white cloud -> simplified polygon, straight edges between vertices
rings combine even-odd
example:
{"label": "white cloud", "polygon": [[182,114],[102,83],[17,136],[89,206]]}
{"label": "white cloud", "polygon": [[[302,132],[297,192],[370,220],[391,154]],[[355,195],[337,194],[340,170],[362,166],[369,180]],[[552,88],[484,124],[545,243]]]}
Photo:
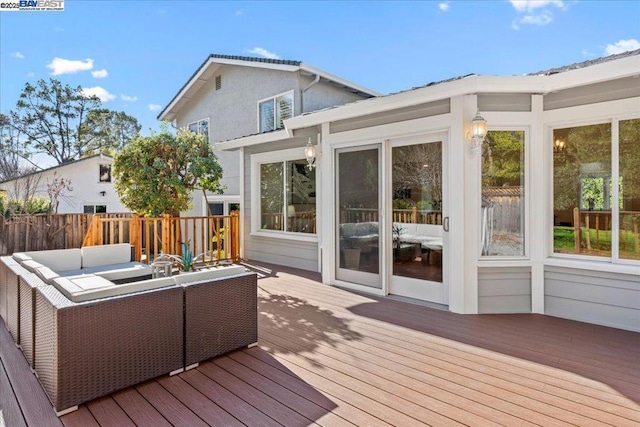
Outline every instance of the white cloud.
{"label": "white cloud", "polygon": [[130,102],[135,102],[139,99],[135,96],[130,96],[122,94],[120,96],[123,101]]}
{"label": "white cloud", "polygon": [[439,10],[445,12],[446,12],[450,9],[450,5],[449,1],[445,1],[438,4]]}
{"label": "white cloud", "polygon": [[562,0],[509,0],[514,9],[520,14],[525,14],[521,17],[516,19],[512,22],[511,28],[515,30],[520,29],[520,25],[530,25],[545,26],[549,24],[553,21],[553,14],[551,9],[555,7],[561,10],[567,10],[568,6],[567,2]]}
{"label": "white cloud", "polygon": [[521,12],[531,12],[536,9],[544,8],[550,5],[552,5],[564,10],[566,6],[562,0],[509,0],[512,5],[516,11]]}
{"label": "white cloud", "polygon": [[148,104],[148,107],[150,111],[156,111],[161,109],[162,107],[161,105],[157,104]]}
{"label": "white cloud", "polygon": [[605,53],[607,56],[621,53],[634,50],[640,49],[640,42],[636,39],[630,39],[626,40],[620,40],[612,44],[607,44],[605,48]]}
{"label": "white cloud", "polygon": [[65,74],[73,74],[82,71],[91,70],[93,67],[93,59],[88,58],[84,60],[71,60],[55,57],[46,67],[52,70],[51,74],[55,76]]}
{"label": "white cloud", "polygon": [[27,77],[34,77],[35,75],[35,73],[33,72],[29,72],[27,75]]}
{"label": "white cloud", "polygon": [[240,16],[244,14],[244,10],[237,10],[235,13],[236,16]]}
{"label": "white cloud", "polygon": [[116,95],[111,94],[105,89],[99,86],[88,88],[82,88],[83,95],[87,97],[96,95],[102,102],[106,102],[115,99]]}
{"label": "white cloud", "polygon": [[11,53],[11,56],[19,59],[23,59],[26,57],[21,52],[17,51],[18,52]]}
{"label": "white cloud", "polygon": [[533,15],[526,15],[519,20],[519,24],[525,24],[543,26],[547,25],[553,21],[553,17],[550,11],[545,11],[541,13]]}
{"label": "white cloud", "polygon": [[247,51],[250,53],[258,55],[268,59],[280,59],[280,57],[276,54],[265,49],[260,47],[256,47]]}
{"label": "white cloud", "polygon": [[590,51],[587,49],[583,49],[581,53],[582,53],[583,56],[588,57],[594,57],[598,56],[598,54]]}
{"label": "white cloud", "polygon": [[98,78],[98,79],[102,78],[106,78],[108,76],[108,72],[106,69],[102,69],[100,70],[96,70],[91,72],[91,74],[94,78]]}
{"label": "white cloud", "polygon": [[64,30],[64,28],[57,26],[55,28],[54,26],[54,31],[57,32],[63,32]]}

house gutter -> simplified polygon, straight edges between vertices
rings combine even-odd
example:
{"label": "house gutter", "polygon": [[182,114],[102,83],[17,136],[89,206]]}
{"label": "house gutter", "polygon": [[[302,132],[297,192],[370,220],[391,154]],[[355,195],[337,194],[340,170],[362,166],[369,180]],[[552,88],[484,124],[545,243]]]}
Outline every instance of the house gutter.
{"label": "house gutter", "polygon": [[301,114],[304,113],[304,94],[313,86],[319,82],[321,77],[320,74],[316,74],[314,80],[303,89],[302,88],[301,97]]}

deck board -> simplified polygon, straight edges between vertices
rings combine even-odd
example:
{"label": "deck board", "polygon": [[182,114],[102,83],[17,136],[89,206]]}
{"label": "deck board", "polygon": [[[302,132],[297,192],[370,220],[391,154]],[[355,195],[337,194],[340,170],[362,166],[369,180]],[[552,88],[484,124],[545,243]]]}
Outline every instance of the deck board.
{"label": "deck board", "polygon": [[[187,425],[341,426],[346,425],[375,426],[393,425],[548,426],[586,425],[623,427],[640,425],[640,334],[541,315],[458,315],[417,304],[351,292],[319,284],[319,274],[261,264],[263,275],[259,280],[259,345],[204,362],[197,368],[172,377],[164,376],[82,405],[78,411],[60,417],[65,426],[116,425],[154,426]],[[52,425],[61,425],[41,388],[0,321],[0,400],[7,425],[43,425],[35,421],[48,414]]]}

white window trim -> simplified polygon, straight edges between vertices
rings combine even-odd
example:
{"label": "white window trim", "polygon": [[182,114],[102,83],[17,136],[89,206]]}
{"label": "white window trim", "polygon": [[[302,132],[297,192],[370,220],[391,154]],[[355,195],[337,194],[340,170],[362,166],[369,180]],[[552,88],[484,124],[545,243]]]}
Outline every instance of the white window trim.
{"label": "white window trim", "polygon": [[[546,249],[547,253],[543,264],[589,269],[589,263],[602,271],[617,272],[627,272],[627,268],[636,269],[640,266],[640,261],[619,257],[619,197],[617,184],[619,176],[619,125],[620,121],[640,119],[639,114],[626,111],[617,115],[617,107],[611,114],[588,114],[577,120],[556,121],[545,124],[545,149],[552,154],[553,146],[553,132],[557,129],[606,124],[611,124],[611,169],[613,189],[611,197],[615,196],[611,207],[612,217],[612,230],[618,230],[612,237],[611,257],[606,257],[577,254],[555,253],[553,227],[547,227],[546,233],[548,241]],[[549,171],[549,215],[553,218],[554,210],[554,189],[553,185],[554,173],[553,163],[551,160]],[[593,105],[588,106],[570,107],[565,109],[552,111],[560,111],[563,118],[567,111],[573,112],[582,107],[586,112],[590,113],[596,109]],[[619,102],[612,101],[613,105],[618,106]]]}
{"label": "white window trim", "polygon": [[192,124],[197,124],[198,128],[198,132],[195,133],[200,133],[200,128],[199,130],[200,122],[205,121],[207,122],[207,130],[208,128],[207,137],[207,142],[210,143],[211,139],[211,134],[210,119],[209,117],[205,117],[200,119],[189,122],[186,126],[188,130]]}
{"label": "white window trim", "polygon": [[[526,266],[530,259],[530,223],[529,219],[530,211],[530,170],[529,166],[530,152],[530,126],[497,126],[489,126],[488,131],[520,131],[524,133],[524,148],[523,152],[524,156],[523,164],[524,170],[524,195],[525,199],[524,206],[524,220],[523,235],[524,243],[523,245],[524,255],[504,256],[506,255],[494,256],[488,256],[482,255],[481,247],[478,248],[478,257],[479,265],[486,266],[492,262],[502,263],[500,265],[507,265],[511,262],[516,263],[524,263]],[[478,155],[480,165],[478,169],[478,191],[480,195],[480,204],[478,207],[478,230],[481,230],[481,219],[482,183],[482,156]],[[481,246],[481,240],[479,236],[479,243]]]}
{"label": "white window trim", "polygon": [[202,216],[209,216],[208,207],[208,203],[223,203],[223,215],[228,217],[229,213],[229,204],[240,204],[240,196],[211,195],[207,194],[206,199],[205,196],[201,196],[202,202]]}
{"label": "white window trim", "polygon": [[[108,184],[112,184],[113,182],[113,168],[112,163],[99,163],[98,166],[98,184],[101,185]],[[104,166],[108,166],[109,168],[109,181],[102,181],[101,178],[100,173],[100,169]]]}
{"label": "white window trim", "polygon": [[[260,110],[260,104],[267,101],[271,100],[275,101],[279,97],[291,94],[292,98],[292,117],[296,116],[295,115],[295,95],[294,90],[289,90],[276,95],[265,98],[257,101],[256,107],[257,111],[257,133],[264,133],[261,131]],[[280,129],[275,128],[275,120],[276,116],[275,111],[275,104],[274,106],[274,127],[273,131],[276,131]]]}
{"label": "white window trim", "polygon": [[[261,164],[299,160],[304,159],[303,147],[288,149],[271,152],[254,154],[250,155],[251,173],[251,226],[250,235],[254,236],[311,242],[318,242],[318,234],[292,232],[276,230],[262,230],[260,216],[261,216],[260,201],[260,168]],[[316,178],[316,195],[318,187],[317,176]],[[316,212],[318,212],[318,203],[316,198]]]}

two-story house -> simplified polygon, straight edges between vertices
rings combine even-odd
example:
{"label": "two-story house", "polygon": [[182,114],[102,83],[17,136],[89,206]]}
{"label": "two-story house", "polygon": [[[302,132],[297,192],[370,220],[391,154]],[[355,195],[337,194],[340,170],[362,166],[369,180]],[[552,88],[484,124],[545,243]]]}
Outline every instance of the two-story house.
{"label": "two-story house", "polygon": [[[307,144],[310,136],[316,141],[316,134],[288,134],[283,125],[284,120],[303,114],[377,96],[376,92],[299,61],[212,54],[198,68],[159,115],[158,119],[170,122],[177,128],[187,127],[196,132],[204,133],[213,145],[223,144],[229,148],[236,146],[232,151],[215,150],[224,170],[222,182],[226,187],[223,195],[208,194],[206,198],[199,192],[193,194],[193,210],[186,215],[203,215],[207,213],[207,201],[214,215],[226,214],[243,206],[245,213],[251,211],[251,204],[241,198],[250,182],[249,170],[246,166],[245,156],[262,152],[269,161],[263,165],[263,185],[274,194],[264,201],[261,227],[268,233],[246,233],[251,228],[247,221],[242,221],[243,243],[243,257],[283,263],[287,257],[278,247],[296,245],[303,257],[292,265],[314,270],[318,269],[317,245],[315,223],[316,204],[315,169],[308,169],[301,148]],[[268,230],[278,230],[286,234],[293,229],[306,233],[305,239],[291,241],[279,239],[280,233],[269,234]],[[244,152],[243,145],[253,145],[249,151]]]}

